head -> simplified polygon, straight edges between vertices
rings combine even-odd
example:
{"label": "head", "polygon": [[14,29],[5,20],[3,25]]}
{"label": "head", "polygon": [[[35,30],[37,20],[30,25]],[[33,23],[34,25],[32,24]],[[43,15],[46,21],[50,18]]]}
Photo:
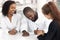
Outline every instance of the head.
{"label": "head", "polygon": [[57,11],[57,8],[55,4],[53,3],[55,2],[49,2],[42,7],[42,11],[46,18],[47,17],[49,19],[55,19],[57,15],[55,14],[58,14],[54,11]]}
{"label": "head", "polygon": [[45,17],[47,17],[49,19],[53,19],[58,21],[59,19],[60,21],[60,11],[59,13],[58,9],[54,3],[55,2],[49,2],[42,7],[42,11]]}
{"label": "head", "polygon": [[38,17],[37,12],[36,12],[32,9],[29,7],[25,7],[23,11],[24,15],[29,19],[33,21],[36,21]]}
{"label": "head", "polygon": [[3,5],[2,9],[2,13],[4,16],[13,15],[16,11],[16,3],[13,1],[6,1]]}
{"label": "head", "polygon": [[52,19],[53,18],[51,9],[50,8],[48,4],[46,4],[42,7],[42,11],[45,17],[49,18],[47,19]]}

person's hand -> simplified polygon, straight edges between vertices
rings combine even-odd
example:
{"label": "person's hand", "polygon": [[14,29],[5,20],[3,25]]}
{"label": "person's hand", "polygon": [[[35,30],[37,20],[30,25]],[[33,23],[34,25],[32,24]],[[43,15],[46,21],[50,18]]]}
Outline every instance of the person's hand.
{"label": "person's hand", "polygon": [[17,32],[17,30],[13,29],[7,32],[11,35],[15,35]]}
{"label": "person's hand", "polygon": [[42,30],[38,30],[37,33],[37,35],[44,35],[44,31]]}
{"label": "person's hand", "polygon": [[24,30],[22,33],[23,33],[22,36],[29,36],[29,33],[28,32]]}
{"label": "person's hand", "polygon": [[37,31],[39,30],[34,30],[34,34],[37,35]]}
{"label": "person's hand", "polygon": [[37,35],[38,27],[35,31],[34,29],[34,34]]}

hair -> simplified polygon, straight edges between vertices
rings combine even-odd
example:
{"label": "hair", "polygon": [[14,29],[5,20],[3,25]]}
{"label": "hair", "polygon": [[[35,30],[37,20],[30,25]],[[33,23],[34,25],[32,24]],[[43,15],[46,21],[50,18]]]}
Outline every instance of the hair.
{"label": "hair", "polygon": [[47,14],[52,13],[50,8],[48,4],[45,4],[42,8],[43,14],[49,15]]}
{"label": "hair", "polygon": [[23,10],[24,15],[25,14],[31,11],[33,11],[33,9],[29,7],[25,7]]}
{"label": "hair", "polygon": [[[60,13],[58,9],[54,3],[55,2],[49,2],[42,7],[43,14],[47,14],[46,15],[50,13],[52,16],[54,20],[55,20],[60,24],[60,17]],[[59,21],[59,22],[58,22],[58,21]]]}
{"label": "hair", "polygon": [[36,19],[32,20],[35,22],[38,18],[38,16],[37,11],[36,13],[32,8],[28,7],[25,7],[23,10],[24,15],[31,11],[35,12],[35,13],[34,16],[35,14],[34,18]]}
{"label": "hair", "polygon": [[11,4],[15,4],[15,2],[13,1],[6,1],[3,5],[2,10],[2,14],[5,16],[7,16],[9,9]]}

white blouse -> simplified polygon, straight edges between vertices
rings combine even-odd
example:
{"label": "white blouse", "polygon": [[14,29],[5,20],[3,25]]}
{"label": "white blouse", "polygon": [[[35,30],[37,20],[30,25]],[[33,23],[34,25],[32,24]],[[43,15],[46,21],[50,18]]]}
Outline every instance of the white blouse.
{"label": "white blouse", "polygon": [[15,14],[12,16],[11,23],[8,17],[6,16],[1,19],[1,21],[0,26],[3,30],[8,32],[10,30],[14,28],[18,31],[19,31],[20,24],[21,16],[17,15],[19,14]]}

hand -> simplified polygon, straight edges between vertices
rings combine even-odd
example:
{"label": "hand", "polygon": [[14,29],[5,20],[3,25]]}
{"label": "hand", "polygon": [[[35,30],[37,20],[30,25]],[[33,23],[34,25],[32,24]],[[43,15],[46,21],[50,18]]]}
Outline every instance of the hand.
{"label": "hand", "polygon": [[44,35],[44,31],[42,30],[38,30],[37,33],[37,35]]}
{"label": "hand", "polygon": [[17,32],[17,30],[13,29],[7,32],[11,35],[15,35]]}
{"label": "hand", "polygon": [[37,31],[39,30],[34,30],[34,34],[37,35]]}
{"label": "hand", "polygon": [[24,30],[22,33],[24,34],[21,36],[29,36],[29,33],[28,32]]}
{"label": "hand", "polygon": [[34,29],[34,34],[37,35],[38,27],[35,31]]}

